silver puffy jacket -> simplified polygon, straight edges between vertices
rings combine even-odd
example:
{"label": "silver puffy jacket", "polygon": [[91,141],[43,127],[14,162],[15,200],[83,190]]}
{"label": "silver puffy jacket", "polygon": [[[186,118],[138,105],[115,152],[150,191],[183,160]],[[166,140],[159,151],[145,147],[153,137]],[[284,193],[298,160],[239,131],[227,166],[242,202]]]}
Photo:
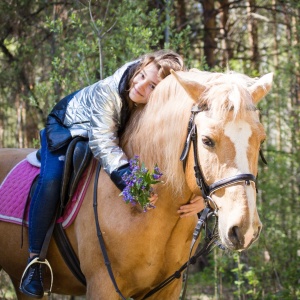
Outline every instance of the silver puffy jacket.
{"label": "silver puffy jacket", "polygon": [[118,130],[120,126],[122,102],[119,94],[118,87],[122,76],[128,67],[137,62],[135,61],[126,64],[118,70],[111,76],[81,90],[75,94],[68,104],[65,114],[64,124],[70,131],[72,136],[84,136],[89,138],[89,145],[93,154],[101,163],[103,168],[110,175],[116,169],[128,163],[127,157],[123,151],[119,146]]}

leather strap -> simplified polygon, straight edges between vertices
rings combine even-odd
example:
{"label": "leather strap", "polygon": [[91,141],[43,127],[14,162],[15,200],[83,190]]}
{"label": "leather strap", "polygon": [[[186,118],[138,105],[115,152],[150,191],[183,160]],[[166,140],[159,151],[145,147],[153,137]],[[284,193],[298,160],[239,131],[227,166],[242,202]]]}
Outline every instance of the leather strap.
{"label": "leather strap", "polygon": [[[180,279],[182,272],[186,269],[188,270],[189,265],[196,263],[198,258],[211,252],[216,245],[223,250],[222,245],[218,242],[218,238],[215,234],[210,232],[207,227],[207,220],[211,215],[212,217],[211,210],[208,206],[202,213],[197,225],[194,231],[193,237],[197,239],[199,236],[200,232],[204,227],[206,230],[206,234],[205,241],[202,247],[199,247],[198,251],[194,256],[190,256],[189,260],[170,276],[149,292],[141,300],[147,299],[160,290],[176,279]],[[185,293],[183,290],[183,296]],[[184,298],[180,299],[183,300]],[[192,253],[192,247],[191,250]]]}
{"label": "leather strap", "polygon": [[126,300],[126,299],[123,295],[119,289],[114,276],[109,258],[107,253],[103,236],[101,231],[100,226],[97,207],[98,207],[97,199],[98,183],[99,176],[101,169],[101,165],[99,161],[98,163],[95,176],[94,187],[94,197],[93,202],[95,221],[98,239],[107,270],[114,286],[116,292],[118,293],[122,300]]}
{"label": "leather strap", "polygon": [[[100,246],[107,269],[113,284],[116,292],[118,293],[122,300],[127,300],[123,295],[119,289],[114,276],[109,258],[106,249],[105,244],[101,230],[98,216],[97,205],[98,207],[97,198],[98,180],[102,164],[98,163],[96,171],[94,186],[94,198],[93,202],[94,212],[97,234],[99,241]],[[201,255],[207,254],[218,244],[216,243],[217,239],[215,236],[206,237],[206,242],[196,255],[190,258],[182,267],[169,277],[145,295],[142,299],[147,299],[170,283],[175,279],[181,278],[181,274],[190,264],[194,264]],[[198,238],[200,231],[206,224],[208,214],[211,210],[207,208],[202,216],[200,220],[201,226],[195,229],[198,233],[194,233],[194,238]]]}
{"label": "leather strap", "polygon": [[57,207],[56,212],[52,220],[47,232],[42,246],[41,251],[39,255],[39,260],[44,261],[45,261],[47,254],[47,253],[49,246],[52,235],[56,222],[58,216],[59,208],[60,207]]}
{"label": "leather strap", "polygon": [[252,174],[240,174],[220,180],[212,184],[208,187],[209,193],[210,194],[214,193],[215,191],[219,189],[236,183],[245,181],[247,185],[251,181],[255,183],[256,181],[256,177]]}
{"label": "leather strap", "polygon": [[69,268],[72,273],[77,279],[80,282],[85,286],[86,286],[86,281],[85,277],[80,268],[80,263],[67,236],[66,235],[61,223],[57,224],[56,224],[53,235],[54,235],[55,240],[61,254],[66,264]]}

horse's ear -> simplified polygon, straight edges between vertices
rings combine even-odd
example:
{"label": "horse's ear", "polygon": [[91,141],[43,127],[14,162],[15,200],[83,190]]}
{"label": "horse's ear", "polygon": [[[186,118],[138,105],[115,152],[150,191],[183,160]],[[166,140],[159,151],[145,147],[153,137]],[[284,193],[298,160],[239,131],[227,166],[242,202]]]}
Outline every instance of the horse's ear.
{"label": "horse's ear", "polygon": [[250,87],[250,92],[255,105],[256,104],[261,100],[261,99],[267,95],[270,90],[272,86],[273,78],[273,73],[268,73],[260,78],[255,84]]}
{"label": "horse's ear", "polygon": [[193,100],[197,101],[200,99],[200,95],[202,94],[206,87],[195,80],[195,74],[187,72],[176,72],[173,70],[171,70],[171,73],[190,96]]}

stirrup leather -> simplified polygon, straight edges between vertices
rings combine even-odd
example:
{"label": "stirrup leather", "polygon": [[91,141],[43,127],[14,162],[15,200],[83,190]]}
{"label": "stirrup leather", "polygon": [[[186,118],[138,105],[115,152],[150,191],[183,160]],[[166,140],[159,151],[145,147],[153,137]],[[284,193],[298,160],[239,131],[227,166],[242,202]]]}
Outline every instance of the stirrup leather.
{"label": "stirrup leather", "polygon": [[50,295],[52,290],[53,280],[53,272],[50,264],[46,258],[44,261],[40,261],[38,256],[31,261],[30,262],[26,267],[22,275],[19,288],[21,289],[24,278],[25,275],[30,266],[31,266],[36,263],[41,264],[43,264],[47,266],[50,271],[51,276],[51,280],[50,287],[48,292],[44,292],[44,295]]}

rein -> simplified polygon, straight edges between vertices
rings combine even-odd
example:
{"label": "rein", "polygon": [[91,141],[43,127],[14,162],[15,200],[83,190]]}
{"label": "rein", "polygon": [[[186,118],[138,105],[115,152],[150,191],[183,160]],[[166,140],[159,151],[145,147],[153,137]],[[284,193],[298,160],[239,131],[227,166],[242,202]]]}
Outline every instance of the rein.
{"label": "rein", "polygon": [[[200,256],[207,255],[212,251],[215,246],[222,247],[218,241],[218,236],[215,232],[217,227],[217,221],[212,232],[208,229],[207,222],[210,217],[215,214],[210,207],[206,207],[201,214],[201,215],[194,230],[192,244],[190,249],[190,253],[188,261],[184,264],[176,271],[170,276],[146,294],[142,299],[143,300],[148,298],[163,288],[174,280],[181,278],[181,273],[186,269],[185,287],[183,293],[181,300],[185,298],[186,289],[187,285],[188,269],[191,264],[195,264]],[[202,229],[205,230],[206,235],[205,236],[205,243],[201,248],[195,255],[191,256],[194,246],[199,236]]]}
{"label": "rein", "polygon": [[[188,268],[190,264],[195,264],[197,260],[200,256],[205,255],[211,252],[216,245],[222,249],[222,245],[218,244],[218,235],[214,233],[216,228],[217,222],[212,232],[208,229],[207,222],[208,218],[214,214],[210,207],[206,207],[203,211],[200,217],[194,230],[192,243],[189,260],[170,276],[162,282],[157,286],[148,292],[142,299],[143,300],[148,298],[157,292],[176,279],[180,279],[183,271]],[[116,292],[118,293],[122,300],[126,300],[119,288],[115,279],[105,245],[104,239],[101,230],[98,216],[97,207],[98,207],[97,194],[98,180],[102,164],[98,163],[95,176],[93,195],[93,204],[95,221],[96,229],[101,251],[103,256],[106,267]],[[193,256],[191,256],[192,251],[195,244],[199,236],[202,229],[205,229],[206,234],[205,239],[205,243],[199,251]]]}
{"label": "rein", "polygon": [[111,279],[114,286],[116,292],[118,293],[122,300],[126,300],[126,298],[124,297],[119,289],[114,276],[109,258],[107,253],[103,236],[101,231],[100,226],[97,209],[98,205],[97,198],[97,193],[98,181],[101,168],[101,165],[99,161],[98,163],[95,176],[94,187],[94,192],[93,203],[95,220],[98,239],[105,263],[106,267]]}

